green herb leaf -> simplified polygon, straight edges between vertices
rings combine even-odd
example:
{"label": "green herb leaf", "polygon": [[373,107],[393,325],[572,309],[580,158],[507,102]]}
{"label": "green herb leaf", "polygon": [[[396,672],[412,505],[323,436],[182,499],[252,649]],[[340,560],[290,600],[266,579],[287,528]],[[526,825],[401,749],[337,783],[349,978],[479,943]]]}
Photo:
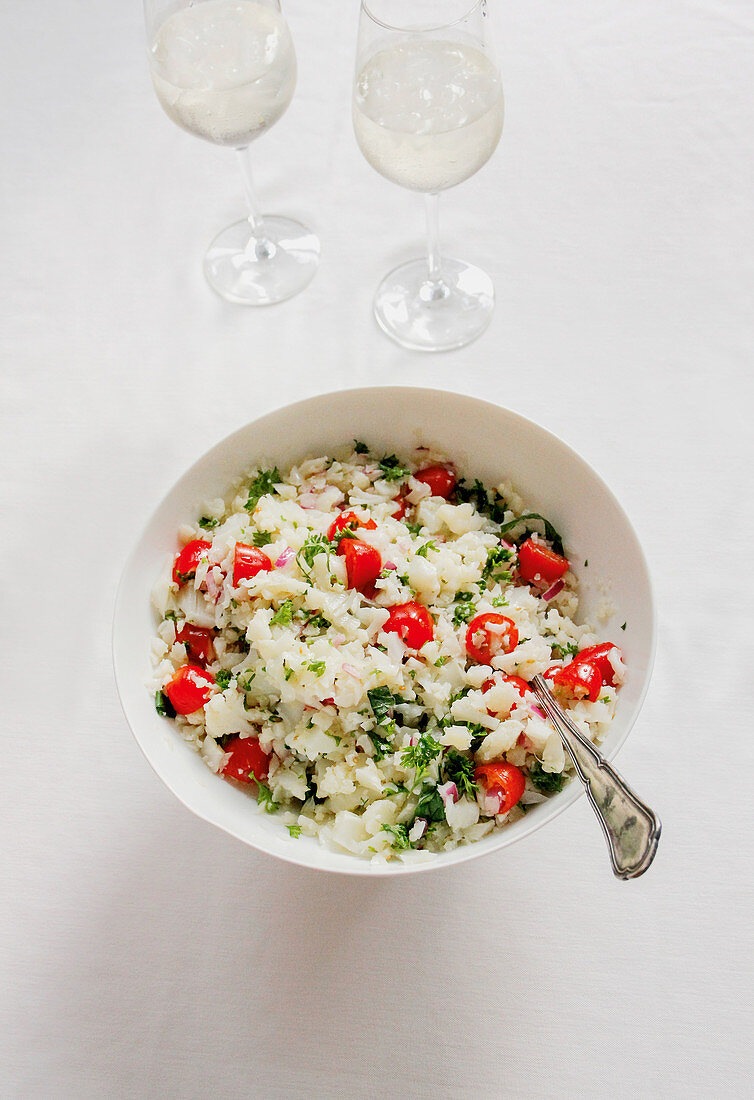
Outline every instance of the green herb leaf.
{"label": "green herb leaf", "polygon": [[382,686],[367,690],[368,697],[375,719],[378,724],[386,724],[390,719],[392,715],[392,708],[399,702],[403,701],[401,697],[393,694],[387,686]]}
{"label": "green herb leaf", "polygon": [[415,808],[415,818],[422,818],[430,822],[441,822],[446,819],[444,803],[438,791],[436,786],[426,784]]}
{"label": "green herb leaf", "polygon": [[392,835],[391,847],[395,850],[404,850],[412,847],[408,837],[408,828],[406,824],[395,825],[382,824],[381,829]]}
{"label": "green herb leaf", "polygon": [[311,534],[296,555],[296,560],[299,567],[304,574],[309,578],[315,557],[321,553],[329,553],[332,547],[332,545],[324,534]]}
{"label": "green herb leaf", "polygon": [[296,824],[286,826],[291,837],[296,838],[301,837],[302,828],[300,825]]}
{"label": "green herb leaf", "polygon": [[257,778],[252,770],[249,774],[249,779],[255,782],[257,787],[257,802],[267,813],[274,813],[278,808],[278,804],[274,802],[273,795],[270,787]]}
{"label": "green herb leaf", "polygon": [[215,518],[204,516],[199,519],[199,527],[206,530],[211,530],[217,527],[220,521]]}
{"label": "green herb leaf", "polygon": [[442,751],[442,747],[428,730],[420,735],[416,745],[408,746],[401,751],[401,763],[403,767],[415,769],[415,776],[414,785],[419,782],[427,767]]}
{"label": "green herb leaf", "polygon": [[434,663],[435,667],[442,667],[450,660],[450,656],[440,656]]}
{"label": "green herb leaf", "polygon": [[272,469],[260,471],[256,478],[250,483],[247,502],[244,507],[248,512],[253,512],[260,499],[264,496],[275,492],[275,484],[280,482],[281,478],[280,471],[276,467]]}
{"label": "green herb leaf", "polygon": [[529,769],[529,777],[533,786],[542,793],[549,794],[557,793],[562,789],[566,781],[566,776],[562,773],[553,773],[544,771],[540,762],[536,759]]}
{"label": "green herb leaf", "polygon": [[176,717],[176,712],[165,692],[158,690],[155,694],[155,707],[158,714],[165,717],[172,718]]}
{"label": "green herb leaf", "polygon": [[410,471],[406,468],[402,467],[397,456],[393,454],[385,457],[379,461],[379,466],[384,479],[389,482],[399,481],[410,475]]}
{"label": "green herb leaf", "polygon": [[424,544],[415,552],[415,556],[426,558],[429,550],[437,551],[437,546],[433,539]]}
{"label": "green herb leaf", "polygon": [[500,528],[500,535],[504,534],[524,522],[527,532],[534,531],[538,533],[537,527],[532,525],[530,521],[535,520],[539,521],[544,527],[544,537],[552,543],[553,550],[561,556],[564,552],[563,543],[561,537],[549,521],[539,513],[525,513],[515,519],[503,524]]}
{"label": "green herb leaf", "polygon": [[511,551],[504,546],[500,545],[489,549],[487,559],[482,571],[482,579],[493,584],[511,580],[512,574],[508,566],[512,556]]}
{"label": "green herb leaf", "polygon": [[474,600],[475,594],[471,592],[457,592],[455,599],[456,601],[452,621],[454,626],[457,627],[468,622],[473,618],[475,609],[472,601]]}
{"label": "green herb leaf", "polygon": [[229,685],[233,677],[233,673],[228,669],[222,669],[215,675],[215,680],[219,688],[224,691]]}
{"label": "green herb leaf", "polygon": [[555,643],[551,645],[551,652],[554,659],[563,659],[574,656],[579,652],[579,648],[578,644],[570,643],[563,645]]}
{"label": "green herb leaf", "polygon": [[293,603],[291,599],[286,599],[274,615],[270,621],[270,626],[275,625],[281,625],[285,626],[290,625],[293,615]]}
{"label": "green herb leaf", "polygon": [[272,536],[270,532],[260,531],[256,531],[253,535],[253,543],[255,547],[262,547],[268,545],[272,542]]}
{"label": "green herb leaf", "polygon": [[475,770],[474,761],[456,749],[452,747],[446,751],[441,763],[440,774],[443,782],[453,782],[457,787],[459,794],[473,799],[476,795],[477,785],[474,778]]}
{"label": "green herb leaf", "polygon": [[311,661],[306,665],[317,677],[321,676],[326,670],[326,661]]}
{"label": "green herb leaf", "polygon": [[406,525],[410,533],[414,536],[418,536],[422,529],[423,525],[418,523],[414,524],[410,523]]}
{"label": "green herb leaf", "polygon": [[375,762],[379,762],[392,752],[392,745],[388,737],[382,735],[375,730],[373,730],[368,733],[373,745],[373,758]]}
{"label": "green herb leaf", "polygon": [[369,449],[366,444],[354,438],[354,449],[355,453],[360,454],[365,454],[369,453]]}

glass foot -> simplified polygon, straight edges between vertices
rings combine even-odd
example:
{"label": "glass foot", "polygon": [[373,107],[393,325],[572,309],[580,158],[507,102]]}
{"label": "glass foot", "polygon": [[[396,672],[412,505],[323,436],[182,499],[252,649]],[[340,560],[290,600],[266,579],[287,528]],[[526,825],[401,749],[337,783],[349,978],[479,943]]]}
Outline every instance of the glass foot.
{"label": "glass foot", "polygon": [[301,291],[313,278],[319,264],[320,244],[318,237],[297,221],[284,217],[264,216],[264,240],[258,241],[253,235],[247,219],[226,227],[212,242],[204,258],[204,273],[211,287],[224,299],[235,304],[266,305],[286,300]]}
{"label": "glass foot", "polygon": [[427,259],[411,261],[393,270],[378,287],[374,302],[375,316],[382,329],[399,344],[412,350],[439,351],[461,348],[480,336],[490,323],[494,306],[494,288],[490,277],[478,267],[457,260],[442,258],[440,281],[433,283],[429,281]]}

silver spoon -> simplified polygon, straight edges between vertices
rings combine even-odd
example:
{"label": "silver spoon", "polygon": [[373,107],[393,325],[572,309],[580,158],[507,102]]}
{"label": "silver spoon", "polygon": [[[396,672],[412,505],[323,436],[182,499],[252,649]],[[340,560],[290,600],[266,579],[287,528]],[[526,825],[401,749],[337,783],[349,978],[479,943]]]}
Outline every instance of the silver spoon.
{"label": "silver spoon", "polygon": [[584,786],[589,800],[599,820],[608,844],[614,875],[625,880],[640,876],[649,868],[655,856],[661,832],[661,822],[649,807],[638,798],[591,742],[587,740],[559,705],[541,675],[536,675],[530,684],[549,719],[559,734]]}

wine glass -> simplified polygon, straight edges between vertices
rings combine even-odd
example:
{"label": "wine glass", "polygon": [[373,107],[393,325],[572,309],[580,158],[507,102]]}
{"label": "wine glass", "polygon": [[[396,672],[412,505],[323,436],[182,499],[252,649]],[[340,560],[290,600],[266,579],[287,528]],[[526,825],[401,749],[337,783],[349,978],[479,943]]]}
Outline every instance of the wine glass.
{"label": "wine glass", "polygon": [[297,77],[296,57],[290,32],[277,0],[144,0],[151,75],[157,97],[168,116],[185,130],[215,144],[235,148],[240,166],[249,216],[227,228],[212,241],[204,260],[204,272],[211,286],[228,302],[262,306],[287,299],[307,286],[319,263],[320,240],[309,230],[291,218],[261,215],[253,187],[248,145],[282,116],[292,99]]}
{"label": "wine glass", "polygon": [[438,239],[438,193],[461,182],[476,173],[493,154],[502,133],[504,109],[500,74],[491,45],[487,0],[480,0],[469,7],[470,0],[362,0],[353,95],[353,120],[356,139],[364,156],[379,173],[401,186],[426,194],[428,258],[405,263],[390,273],[379,285],[374,302],[375,317],[385,332],[403,346],[418,350],[446,350],[462,347],[480,335],[490,322],[494,303],[494,287],[487,273],[461,260],[440,257]]}

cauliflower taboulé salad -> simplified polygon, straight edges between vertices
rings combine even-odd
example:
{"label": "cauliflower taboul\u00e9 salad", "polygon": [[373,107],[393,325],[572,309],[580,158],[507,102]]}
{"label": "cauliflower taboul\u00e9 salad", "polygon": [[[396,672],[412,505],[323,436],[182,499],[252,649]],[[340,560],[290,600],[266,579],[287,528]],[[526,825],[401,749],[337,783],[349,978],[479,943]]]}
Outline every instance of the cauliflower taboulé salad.
{"label": "cauliflower taboul\u00e9 salad", "polygon": [[601,642],[589,626],[576,624],[577,585],[558,534],[544,517],[527,511],[511,484],[490,487],[460,479],[448,459],[421,447],[410,456],[377,456],[358,440],[339,457],[312,457],[286,471],[256,467],[223,498],[208,502],[199,520],[179,528],[177,554],[153,589],[153,604],[161,619],[152,646],[156,705],[216,774],[246,789],[264,811],[277,813],[292,838],[316,835],[323,844],[370,859],[412,858],[412,851],[438,852],[479,839],[511,822],[562,788],[569,768],[559,736],[549,725],[527,682],[543,673],[577,725],[593,742],[601,739],[609,727],[624,669],[618,646]]}

